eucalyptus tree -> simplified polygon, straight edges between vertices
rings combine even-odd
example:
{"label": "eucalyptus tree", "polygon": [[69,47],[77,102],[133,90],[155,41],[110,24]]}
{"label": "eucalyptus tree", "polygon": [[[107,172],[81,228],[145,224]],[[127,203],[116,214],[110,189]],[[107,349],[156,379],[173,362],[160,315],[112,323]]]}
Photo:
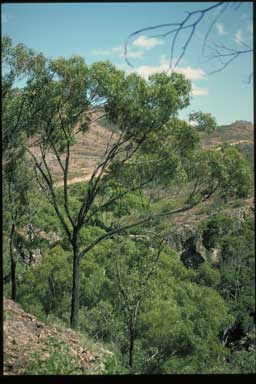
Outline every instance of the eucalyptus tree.
{"label": "eucalyptus tree", "polygon": [[[41,55],[35,55],[31,71],[23,70],[27,83],[20,92],[6,101],[7,111],[17,97],[21,106],[13,111],[26,144],[26,150],[33,162],[37,181],[42,191],[51,203],[73,253],[73,267],[72,298],[70,324],[72,328],[77,328],[79,315],[80,260],[100,242],[117,234],[125,234],[128,229],[148,223],[155,217],[160,217],[186,211],[204,199],[211,197],[221,184],[214,181],[223,174],[216,174],[215,169],[208,165],[207,176],[213,181],[207,184],[208,191],[206,195],[201,192],[204,180],[194,173],[192,165],[193,161],[199,164],[196,154],[200,149],[200,142],[196,127],[177,118],[179,110],[189,105],[191,85],[181,74],[173,73],[169,75],[164,73],[151,76],[148,81],[135,74],[127,75],[109,62],[97,62],[88,67],[83,58],[77,56],[48,60]],[[195,181],[194,188],[179,207],[170,211],[161,212],[156,215],[149,209],[135,217],[125,216],[115,222],[102,234],[86,242],[81,240],[81,230],[90,225],[99,212],[104,212],[115,202],[122,200],[128,193],[157,184],[166,186],[188,180]],[[77,132],[83,135],[85,142],[96,112],[99,108],[102,112],[101,116],[115,124],[116,130],[109,141],[100,161],[96,166],[88,182],[84,184],[80,199],[80,206],[73,207],[68,185],[71,151],[71,147],[75,142]],[[54,157],[62,174],[63,186],[61,192],[57,187],[49,155]],[[6,131],[16,132],[16,125],[12,130],[12,120],[5,118]],[[111,194],[103,193],[111,188]]]}
{"label": "eucalyptus tree", "polygon": [[[88,68],[81,58],[75,57],[68,60],[62,59],[53,60],[46,69],[50,73],[55,72],[55,79],[44,86],[42,97],[43,106],[33,123],[38,124],[37,133],[37,140],[40,150],[40,158],[34,154],[32,148],[28,149],[36,167],[37,179],[43,190],[52,204],[73,250],[73,287],[72,292],[71,327],[76,328],[78,324],[79,300],[79,269],[80,259],[95,246],[105,239],[136,225],[142,224],[150,220],[149,216],[136,220],[130,224],[125,223],[114,225],[110,230],[84,246],[80,240],[80,231],[84,226],[89,225],[94,216],[100,211],[106,210],[109,205],[125,196],[129,192],[140,189],[150,183],[159,173],[159,179],[166,182],[178,172],[178,159],[169,154],[166,146],[165,155],[160,158],[158,150],[152,150],[152,156],[148,155],[149,146],[157,145],[156,135],[168,121],[171,116],[176,114],[178,109],[188,105],[190,85],[181,75],[172,75],[169,79],[166,75],[152,77],[151,83],[147,84],[144,80],[132,74],[126,78],[123,72],[117,69],[109,63],[97,63]],[[83,132],[86,137],[93,110],[99,105],[104,106],[106,116],[118,126],[117,138],[114,143],[109,143],[102,160],[96,167],[85,189],[80,208],[75,211],[71,209],[68,187],[68,177],[70,158],[70,147],[74,143],[76,131]],[[53,175],[48,163],[47,154],[51,152],[55,156],[63,176],[63,196],[60,200],[57,196]],[[114,192],[108,199],[104,200],[97,199],[98,194],[111,185],[115,185]],[[28,88],[27,93],[37,85],[32,83]],[[178,212],[189,208],[185,206],[174,211]],[[141,155],[137,154],[141,148]]]}

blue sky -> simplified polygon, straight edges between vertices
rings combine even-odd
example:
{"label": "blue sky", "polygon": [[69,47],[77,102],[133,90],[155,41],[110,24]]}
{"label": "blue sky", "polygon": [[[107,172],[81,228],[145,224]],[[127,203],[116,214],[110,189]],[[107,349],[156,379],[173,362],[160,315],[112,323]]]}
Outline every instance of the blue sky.
{"label": "blue sky", "polygon": [[[169,70],[171,36],[165,38],[153,36],[167,31],[167,28],[144,32],[133,37],[130,41],[128,47],[128,57],[133,67],[128,66],[125,62],[123,52],[124,42],[131,33],[142,28],[159,24],[180,22],[186,17],[186,12],[205,8],[217,3],[212,2],[164,2],[147,2],[145,3],[32,3],[2,4],[2,34],[10,36],[15,44],[20,42],[52,58],[61,56],[68,57],[74,54],[83,56],[88,64],[101,60],[109,60],[128,73],[135,71],[146,78],[152,73]],[[207,61],[201,54],[203,38],[216,14],[218,7],[202,19],[184,56],[177,67],[177,71],[183,73],[192,81],[193,93],[190,107],[186,108],[181,114],[181,118],[186,118],[190,112],[195,111],[211,112],[216,118],[218,124],[228,124],[236,120],[244,120],[253,121],[253,80],[248,85],[248,79],[253,69],[253,63],[252,54],[248,53],[241,55],[222,71],[211,75],[208,73],[221,66],[219,59]],[[215,55],[214,50],[218,49],[224,53],[231,52],[223,48],[245,50],[252,45],[252,2],[243,2],[238,9],[230,3],[212,29],[208,39],[205,53]],[[178,58],[187,36],[184,32],[177,40],[174,58]]]}

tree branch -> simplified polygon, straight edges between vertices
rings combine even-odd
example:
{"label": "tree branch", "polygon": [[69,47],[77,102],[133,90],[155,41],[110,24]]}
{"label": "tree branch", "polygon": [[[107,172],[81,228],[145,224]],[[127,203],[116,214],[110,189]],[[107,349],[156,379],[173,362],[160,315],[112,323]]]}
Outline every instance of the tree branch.
{"label": "tree branch", "polygon": [[[165,37],[169,35],[174,33],[174,35],[171,46],[170,64],[170,68],[172,68],[172,64],[174,55],[174,50],[177,38],[182,31],[189,28],[191,29],[191,31],[185,42],[185,44],[179,57],[174,66],[176,67],[184,55],[189,44],[195,32],[198,25],[205,15],[211,11],[216,8],[224,5],[224,2],[218,2],[218,3],[203,9],[198,10],[190,12],[188,14],[181,22],[177,23],[170,23],[160,24],[155,26],[143,28],[130,34],[127,39],[124,46],[124,57],[126,62],[129,66],[133,66],[128,59],[128,51],[127,49],[129,40],[133,37],[146,31],[167,27],[171,27],[175,26],[176,28],[168,31],[165,33],[157,36]],[[198,15],[197,20],[193,23],[186,25],[186,24],[194,15]],[[207,39],[210,32],[208,31]],[[218,20],[216,18],[215,22]],[[210,25],[210,29],[212,28]],[[153,36],[156,37],[156,35]]]}
{"label": "tree branch", "polygon": [[[38,169],[46,183],[51,196],[51,199],[49,199],[56,213],[59,218],[68,237],[70,241],[72,240],[71,233],[65,220],[63,216],[60,211],[59,207],[53,186],[53,182],[50,174],[49,179],[43,170],[41,164],[39,164],[34,154],[28,149],[27,150],[33,159],[36,167]],[[45,160],[43,158],[44,162],[44,166],[46,163],[46,168],[49,176],[49,169]]]}
{"label": "tree branch", "polygon": [[176,213],[184,212],[191,209],[192,208],[196,205],[200,203],[199,202],[194,204],[186,205],[184,206],[171,211],[165,212],[158,214],[152,215],[137,221],[131,224],[116,228],[110,231],[105,234],[100,236],[94,241],[89,245],[82,250],[81,252],[81,256],[82,256],[97,245],[97,244],[103,240],[112,236],[115,234],[119,233],[135,226],[139,225],[144,224],[156,218],[161,217],[172,215]]}

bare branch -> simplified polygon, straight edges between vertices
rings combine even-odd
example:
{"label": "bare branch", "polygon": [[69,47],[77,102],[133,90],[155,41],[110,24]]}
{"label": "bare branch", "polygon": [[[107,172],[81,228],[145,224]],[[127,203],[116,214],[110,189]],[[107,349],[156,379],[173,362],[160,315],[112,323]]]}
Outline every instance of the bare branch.
{"label": "bare branch", "polygon": [[[170,56],[169,69],[173,69],[178,66],[181,60],[184,56],[194,36],[196,31],[206,14],[208,14],[215,9],[219,8],[219,11],[212,21],[204,37],[202,48],[202,56],[205,57],[205,51],[209,36],[218,19],[220,18],[229,6],[231,6],[236,10],[241,6],[241,2],[237,3],[225,2],[221,1],[204,9],[199,9],[191,12],[187,12],[187,14],[180,22],[172,23],[166,23],[140,29],[130,34],[127,39],[124,45],[124,57],[127,64],[132,67],[133,66],[128,59],[128,44],[131,39],[144,32],[154,30],[159,30],[163,28],[170,28],[166,32],[150,35],[150,37],[166,38],[172,35],[170,47]],[[243,46],[249,50],[243,50],[243,51],[234,49],[224,48],[233,52],[232,56],[228,57],[217,70],[208,73],[209,75],[223,70],[236,59],[241,55],[247,53],[253,53],[253,48],[243,41],[240,41]],[[189,29],[189,33],[185,40],[184,44],[178,57],[175,63],[173,63],[175,49],[177,45],[177,41],[182,32],[184,32]],[[228,56],[228,54],[222,54],[222,52],[218,52],[213,58],[218,57]],[[192,18],[196,16],[196,20],[192,23]]]}
{"label": "bare branch", "polygon": [[218,50],[214,50],[216,51],[216,54],[208,57],[211,59],[217,59],[226,58],[227,60],[222,62],[222,66],[221,66],[215,70],[212,71],[208,73],[210,75],[221,71],[227,67],[230,63],[236,59],[241,55],[248,53],[252,53],[253,51],[253,49],[243,50],[238,50],[236,51],[232,49],[222,46],[222,50],[223,48],[224,52],[226,51],[230,51],[226,53],[224,53]]}
{"label": "bare branch", "polygon": [[[176,41],[181,32],[190,27],[191,31],[185,42],[184,46],[180,55],[174,66],[176,67],[184,55],[189,44],[198,26],[207,13],[218,7],[222,6],[226,3],[222,2],[219,2],[215,4],[206,8],[190,12],[188,14],[181,22],[177,23],[172,23],[160,24],[155,26],[143,28],[130,34],[127,39],[124,46],[124,57],[126,62],[129,66],[133,66],[128,59],[128,43],[131,38],[146,31],[158,29],[166,27],[177,27],[174,29],[172,29],[158,36],[166,37],[167,36],[174,33],[174,35],[171,46],[170,63],[170,68],[172,68],[172,64],[174,55],[174,50],[176,43]],[[198,15],[197,20],[193,23],[186,25],[191,19],[194,15]]]}
{"label": "bare branch", "polygon": [[209,29],[208,30],[205,35],[202,48],[202,55],[204,56],[206,44],[208,40],[209,35],[217,21],[221,16],[224,12],[228,6],[230,4],[226,3],[214,19],[210,25]]}
{"label": "bare branch", "polygon": [[46,162],[44,158],[45,154],[43,154],[43,162],[46,167],[47,175],[43,170],[42,165],[38,162],[34,154],[27,148],[27,150],[30,155],[33,159],[36,167],[45,181],[48,187],[48,189],[50,193],[51,199],[49,199],[49,200],[61,222],[64,229],[71,243],[72,239],[71,233],[65,220],[59,208],[59,204],[58,204],[55,192],[53,185],[53,181],[48,167]]}

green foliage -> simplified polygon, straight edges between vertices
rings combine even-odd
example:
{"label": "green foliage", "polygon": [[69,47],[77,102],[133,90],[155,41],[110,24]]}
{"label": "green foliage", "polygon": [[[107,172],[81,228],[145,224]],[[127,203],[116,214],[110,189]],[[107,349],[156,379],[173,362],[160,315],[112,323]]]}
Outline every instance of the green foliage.
{"label": "green foliage", "polygon": [[[101,209],[99,211],[94,218],[94,224],[95,224],[104,228],[111,226],[111,222],[112,223],[121,217],[132,215],[146,215],[149,206],[150,201],[144,194],[141,190],[137,191],[127,192],[126,188],[119,185],[112,183],[114,184],[107,185],[102,189],[95,204],[95,208],[99,208],[104,205],[104,201],[112,201]],[[120,198],[114,198],[120,195]],[[102,204],[101,199],[104,199]]]}
{"label": "green foliage", "polygon": [[61,318],[69,310],[70,302],[71,280],[71,266],[70,253],[64,251],[59,245],[50,250],[47,254],[43,255],[41,263],[32,267],[24,272],[21,277],[19,282],[17,294],[17,299],[24,307],[27,311],[33,313],[41,318],[45,319],[45,314],[53,313]]}
{"label": "green foliage", "polygon": [[219,271],[206,262],[204,262],[199,265],[197,272],[197,275],[195,279],[196,282],[207,287],[211,287],[217,289],[218,289],[220,282],[220,275]]}
{"label": "green foliage", "polygon": [[[254,293],[255,269],[254,228],[254,224],[252,220],[248,219],[243,222],[240,222],[232,217],[228,217],[222,214],[216,214],[202,225],[202,236],[205,247],[209,249],[219,245],[221,253],[218,269],[220,279],[219,283],[216,287],[223,297],[230,308],[235,319],[233,326],[240,328],[243,334],[253,329],[253,320],[251,314],[255,309],[255,297]],[[204,264],[200,267],[210,271],[210,267]],[[217,278],[217,271],[214,271]]]}
{"label": "green foliage", "polygon": [[221,280],[221,287],[220,291],[231,307],[236,319],[236,325],[240,324],[243,331],[245,333],[253,329],[253,317],[249,314],[255,312],[255,250],[253,241],[254,237],[254,224],[252,220],[249,220],[244,222],[244,223],[240,229],[235,231],[229,236],[224,236],[221,243],[222,245],[222,258],[220,266]]}
{"label": "green foliage", "polygon": [[124,72],[117,69],[109,62],[101,62],[91,65],[91,75],[92,91],[107,102],[105,109],[111,121],[119,125],[120,128],[125,130],[126,135],[132,135],[136,141],[140,140],[146,129],[154,127],[154,130],[160,130],[163,124],[168,121],[170,117],[176,114],[178,109],[182,108],[188,105],[189,97],[189,93],[191,89],[191,85],[182,75],[173,73],[169,76],[163,73],[151,76],[148,83],[139,76],[133,73],[125,77]]}
{"label": "green foliage", "polygon": [[232,228],[234,231],[234,227],[237,226],[237,222],[235,221],[230,217],[228,217],[222,214],[223,213],[220,213],[213,215],[210,219],[205,222],[202,223],[201,227],[203,231],[202,238],[203,236],[203,245],[208,249],[210,249],[214,247],[218,241],[220,239],[224,236],[227,235],[232,232]]}
{"label": "green foliage", "polygon": [[190,180],[196,179],[197,189],[202,196],[202,197],[209,196],[218,191],[224,199],[231,197],[246,197],[250,194],[252,186],[252,182],[249,168],[243,156],[234,147],[226,147],[219,150],[217,149],[206,149],[200,150],[193,154],[190,160],[186,165],[186,170]]}
{"label": "green foliage", "polygon": [[[225,351],[219,341],[219,333],[232,319],[228,313],[228,309],[220,296],[213,288],[209,288],[195,283],[191,283],[190,278],[191,274],[187,274],[183,267],[176,265],[177,272],[170,273],[173,269],[166,259],[164,269],[158,269],[160,274],[156,282],[158,288],[153,297],[148,300],[140,317],[143,334],[143,341],[144,349],[149,351],[152,347],[157,351],[148,368],[149,372],[158,373],[203,373],[206,365],[211,361],[217,361],[220,356],[225,356]],[[180,276],[176,275],[179,269]]]}
{"label": "green foliage", "polygon": [[112,375],[129,374],[129,370],[125,367],[120,358],[119,356],[119,360],[115,354],[114,355],[108,356],[105,357],[104,362],[104,366],[105,366],[104,370],[104,374],[107,375]]}
{"label": "green foliage", "polygon": [[100,300],[99,302],[90,308],[86,307],[82,308],[80,316],[80,329],[85,332],[90,336],[97,340],[112,341],[112,335],[114,335],[115,330],[118,331],[118,320],[114,312],[113,306],[110,301],[104,300]]}
{"label": "green foliage", "polygon": [[252,142],[250,143],[241,143],[237,145],[236,144],[236,149],[242,154],[246,161],[250,169],[252,177],[253,177],[254,173],[254,143]]}
{"label": "green foliage", "polygon": [[172,141],[173,149],[180,154],[182,158],[189,158],[189,156],[194,150],[199,148],[199,143],[200,141],[199,136],[194,127],[192,127],[187,123],[183,120],[173,119],[168,124],[168,128],[171,133],[170,137]]}
{"label": "green foliage", "polygon": [[196,126],[199,131],[202,131],[207,133],[211,133],[215,131],[217,127],[217,123],[215,118],[209,113],[204,113],[200,111],[199,112],[191,113],[189,117],[189,121],[196,123]]}
{"label": "green foliage", "polygon": [[249,374],[256,373],[255,352],[256,351],[249,351],[251,352],[245,351],[239,351],[241,352],[236,352],[232,355],[232,359],[230,369],[230,373],[247,374]]}
{"label": "green foliage", "polygon": [[232,194],[236,196],[246,198],[251,191],[252,187],[252,181],[250,171],[248,166],[243,156],[239,151],[232,147],[229,147],[225,150],[223,150],[223,159],[224,165],[227,171],[227,175],[224,181],[223,185],[224,191],[231,191]]}

